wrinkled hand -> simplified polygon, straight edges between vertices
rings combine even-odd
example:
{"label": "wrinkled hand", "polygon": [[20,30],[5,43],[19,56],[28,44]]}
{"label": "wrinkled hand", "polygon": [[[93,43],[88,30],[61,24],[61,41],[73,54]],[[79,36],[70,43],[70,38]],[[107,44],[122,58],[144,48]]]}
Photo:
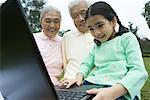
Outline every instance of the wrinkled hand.
{"label": "wrinkled hand", "polygon": [[65,85],[66,87],[67,88],[68,88],[74,84],[77,84],[78,86],[82,85],[83,75],[81,74],[77,74],[76,78],[71,80],[72,79],[62,79],[60,82],[60,86]]}

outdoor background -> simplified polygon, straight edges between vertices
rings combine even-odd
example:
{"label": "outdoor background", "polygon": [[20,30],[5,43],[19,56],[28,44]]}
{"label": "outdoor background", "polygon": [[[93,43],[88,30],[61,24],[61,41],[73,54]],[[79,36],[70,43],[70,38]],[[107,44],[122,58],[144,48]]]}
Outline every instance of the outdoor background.
{"label": "outdoor background", "polygon": [[[139,41],[142,51],[145,66],[150,76],[150,1],[148,0],[103,0],[109,3],[114,9],[118,15],[123,25],[124,25],[130,29],[130,31],[134,33],[137,37]],[[26,9],[26,14],[29,20],[29,23],[34,33],[41,31],[40,28],[38,28],[36,27],[40,27],[38,20],[40,11],[44,6],[51,5],[56,7],[61,11],[62,17],[61,28],[58,35],[63,36],[63,34],[67,34],[68,31],[72,30],[76,30],[76,27],[75,29],[74,24],[69,14],[68,9],[68,5],[71,0],[27,0],[21,0],[25,2],[23,4],[25,11]],[[142,90],[142,100],[150,100],[150,78],[148,78],[148,79]],[[89,0],[93,3],[99,0]]]}
{"label": "outdoor background", "polygon": [[[137,37],[139,41],[141,48],[143,56],[145,67],[147,69],[149,76],[150,74],[150,0],[103,0],[109,3],[114,9],[118,15],[123,25],[124,25],[129,28],[131,32],[133,32]],[[28,22],[32,31],[32,32],[36,34],[37,32],[41,31],[41,29],[39,21],[39,17],[41,9],[45,6],[50,5],[57,7],[59,9],[60,9],[62,16],[61,28],[58,34],[61,36],[63,36],[63,34],[67,34],[68,31],[77,29],[74,26],[73,22],[68,12],[68,5],[71,0],[21,0]],[[150,100],[150,76],[142,89],[142,100]],[[100,0],[89,0],[93,3]],[[3,2],[7,0],[0,0],[0,6],[2,3]]]}

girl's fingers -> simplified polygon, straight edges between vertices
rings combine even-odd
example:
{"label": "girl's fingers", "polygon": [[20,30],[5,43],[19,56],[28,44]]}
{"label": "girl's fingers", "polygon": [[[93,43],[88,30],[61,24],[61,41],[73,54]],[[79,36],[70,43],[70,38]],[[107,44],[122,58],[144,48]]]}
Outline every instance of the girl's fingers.
{"label": "girl's fingers", "polygon": [[91,90],[87,90],[85,91],[89,94],[97,94],[99,91],[99,89],[89,89]]}
{"label": "girl's fingers", "polygon": [[101,100],[102,99],[100,95],[101,94],[97,94],[92,100]]}

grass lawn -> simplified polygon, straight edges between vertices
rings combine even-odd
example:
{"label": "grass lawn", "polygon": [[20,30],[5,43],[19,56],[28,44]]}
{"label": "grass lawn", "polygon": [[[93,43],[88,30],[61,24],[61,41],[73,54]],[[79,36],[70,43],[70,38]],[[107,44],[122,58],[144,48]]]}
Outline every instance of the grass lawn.
{"label": "grass lawn", "polygon": [[[148,79],[143,88],[142,91],[141,96],[142,94],[142,100],[150,100],[150,78],[149,76],[148,78]],[[145,66],[147,70],[150,77],[150,58],[150,57],[144,57],[144,60]]]}

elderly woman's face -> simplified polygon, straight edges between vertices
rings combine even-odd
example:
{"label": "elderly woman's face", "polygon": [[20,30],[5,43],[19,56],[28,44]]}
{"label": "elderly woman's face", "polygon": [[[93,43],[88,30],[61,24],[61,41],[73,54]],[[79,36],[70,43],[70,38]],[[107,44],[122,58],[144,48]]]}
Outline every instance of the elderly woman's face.
{"label": "elderly woman's face", "polygon": [[58,12],[54,11],[50,11],[52,12],[48,12],[44,14],[41,20],[41,24],[44,34],[51,38],[55,37],[60,28],[61,16]]}
{"label": "elderly woman's face", "polygon": [[71,10],[71,16],[73,20],[75,25],[79,31],[83,33],[87,31],[86,25],[85,22],[85,18],[86,12],[88,8],[86,4],[85,3],[81,3],[78,5],[74,6]]}

